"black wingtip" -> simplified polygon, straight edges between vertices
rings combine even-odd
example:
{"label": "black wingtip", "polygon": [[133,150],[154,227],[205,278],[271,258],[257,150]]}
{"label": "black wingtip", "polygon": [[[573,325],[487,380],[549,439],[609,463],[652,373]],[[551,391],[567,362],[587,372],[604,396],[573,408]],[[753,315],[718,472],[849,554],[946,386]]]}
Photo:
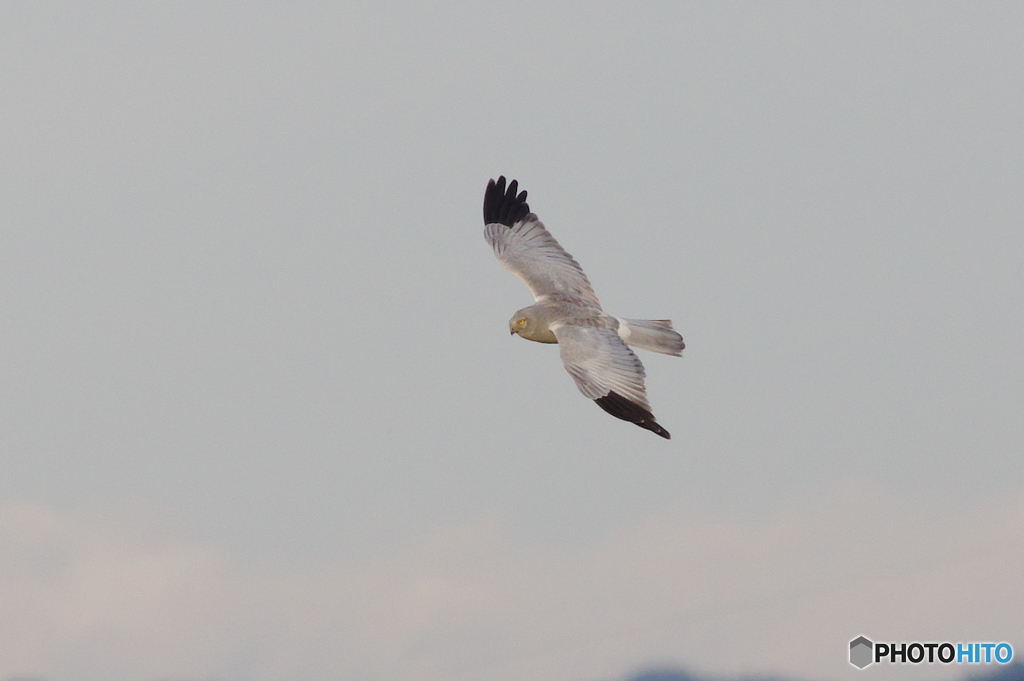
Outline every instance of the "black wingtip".
{"label": "black wingtip", "polygon": [[517,194],[518,184],[516,180],[510,181],[506,192],[506,180],[504,176],[500,176],[497,181],[492,179],[488,183],[484,198],[483,211],[484,224],[500,223],[510,227],[527,216],[530,211],[529,206],[526,201],[527,194],[525,190]]}
{"label": "black wingtip", "polygon": [[612,391],[608,395],[594,400],[601,408],[611,415],[623,420],[628,421],[653,432],[666,439],[671,439],[670,433],[655,421],[652,413],[648,411],[641,406]]}

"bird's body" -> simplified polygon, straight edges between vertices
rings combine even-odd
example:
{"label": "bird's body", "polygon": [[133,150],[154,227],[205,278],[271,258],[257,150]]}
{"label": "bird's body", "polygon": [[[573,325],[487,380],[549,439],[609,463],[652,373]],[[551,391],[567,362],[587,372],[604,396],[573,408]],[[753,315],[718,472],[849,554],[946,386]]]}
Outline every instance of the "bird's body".
{"label": "bird's body", "polygon": [[603,311],[589,281],[578,264],[553,238],[526,203],[526,191],[517,194],[518,186],[514,179],[506,188],[505,177],[488,182],[484,203],[485,236],[501,263],[523,281],[534,295],[536,303],[517,312],[510,321],[510,332],[535,342],[559,344],[562,361],[582,393],[612,415],[669,438],[671,434],[656,422],[646,397],[644,366],[627,345],[678,356],[684,348],[683,340],[668,320],[641,320],[617,318]]}

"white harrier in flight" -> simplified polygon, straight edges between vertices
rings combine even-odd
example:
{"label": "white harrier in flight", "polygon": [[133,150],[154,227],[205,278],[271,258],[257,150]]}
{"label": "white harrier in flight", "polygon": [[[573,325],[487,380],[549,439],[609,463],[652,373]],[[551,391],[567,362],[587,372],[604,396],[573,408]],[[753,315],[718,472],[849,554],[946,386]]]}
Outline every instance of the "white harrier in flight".
{"label": "white harrier in flight", "polygon": [[561,359],[581,392],[613,416],[628,421],[668,439],[671,434],[656,421],[646,396],[643,365],[627,345],[679,357],[684,347],[683,338],[673,329],[670,320],[642,320],[618,318],[604,312],[586,276],[576,261],[559,245],[528,207],[526,190],[519,194],[516,180],[507,185],[504,176],[488,182],[483,205],[485,236],[502,265],[522,280],[535,296],[536,304],[517,311],[510,321],[510,332],[532,341],[559,344]]}

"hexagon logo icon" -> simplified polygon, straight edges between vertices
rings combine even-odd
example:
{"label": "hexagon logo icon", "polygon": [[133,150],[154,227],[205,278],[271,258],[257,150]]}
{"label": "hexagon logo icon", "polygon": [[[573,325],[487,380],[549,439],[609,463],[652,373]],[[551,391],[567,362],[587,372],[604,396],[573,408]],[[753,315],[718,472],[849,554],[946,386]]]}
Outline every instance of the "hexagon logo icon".
{"label": "hexagon logo icon", "polygon": [[862,635],[850,642],[850,647],[849,660],[851,664],[859,669],[863,669],[872,663],[873,642]]}

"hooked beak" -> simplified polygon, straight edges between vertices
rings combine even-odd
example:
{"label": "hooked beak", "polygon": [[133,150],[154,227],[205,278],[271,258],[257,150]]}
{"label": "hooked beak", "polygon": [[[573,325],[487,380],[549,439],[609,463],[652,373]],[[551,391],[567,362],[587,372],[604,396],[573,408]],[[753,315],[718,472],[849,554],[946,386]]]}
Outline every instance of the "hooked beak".
{"label": "hooked beak", "polygon": [[510,335],[514,335],[516,334],[516,330],[515,328],[510,326]]}

